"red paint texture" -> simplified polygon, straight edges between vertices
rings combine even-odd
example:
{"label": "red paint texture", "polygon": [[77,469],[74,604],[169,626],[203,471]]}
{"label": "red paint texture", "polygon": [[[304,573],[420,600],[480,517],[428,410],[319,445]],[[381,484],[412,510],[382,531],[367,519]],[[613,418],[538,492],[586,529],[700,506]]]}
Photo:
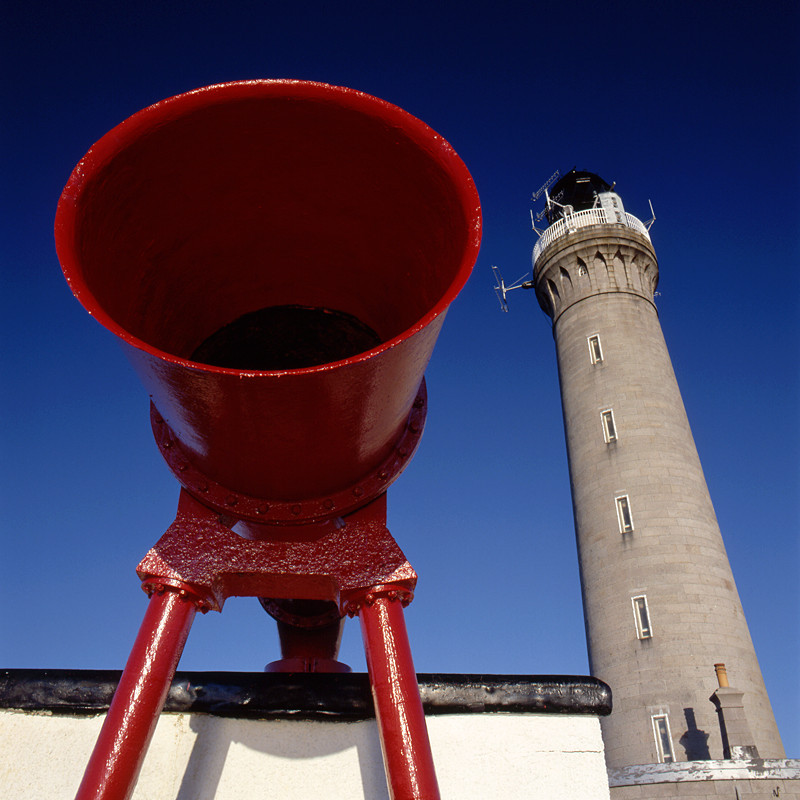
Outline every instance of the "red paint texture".
{"label": "red paint texture", "polygon": [[[298,81],[250,81],[209,87],[159,102],[126,120],[97,142],[75,169],[62,195],[56,218],[56,249],[71,289],[93,316],[120,337],[155,406],[194,467],[216,483],[250,496],[281,501],[323,497],[353,487],[385,461],[402,434],[447,308],[470,274],[480,242],[480,202],[467,169],[449,145],[421,121],[393,105],[357,91]],[[379,335],[379,346],[337,362],[275,372],[246,371],[191,362],[191,354],[209,336],[246,313],[287,304],[333,309],[355,316]]]}
{"label": "red paint texture", "polygon": [[436,800],[440,795],[420,696],[403,614],[402,603],[396,592],[391,591],[374,596],[360,608],[359,614],[388,784],[391,800]]}
{"label": "red paint texture", "polygon": [[[302,81],[250,81],[212,86],[162,101],[130,117],[97,142],[75,169],[59,202],[55,228],[57,251],[68,283],[88,312],[120,338],[152,401],[154,431],[161,451],[183,488],[177,519],[138,567],[146,588],[155,591],[78,796],[79,800],[117,800],[130,796],[196,609],[217,609],[232,595],[320,601],[360,617],[393,800],[439,797],[402,611],[417,580],[414,572],[385,526],[385,490],[410,460],[425,423],[424,373],[448,307],[463,286],[478,254],[481,222],[479,200],[469,172],[450,146],[424,123],[393,105],[357,91]],[[259,355],[278,338],[265,320],[279,318],[293,358],[303,350],[287,318],[314,319],[301,333],[320,329],[325,359],[277,360],[242,369],[216,357],[233,328],[250,338],[254,318],[268,334],[251,349]],[[309,663],[318,657],[334,663],[338,627],[332,623],[330,636],[289,637],[285,656]],[[326,349],[342,330],[347,349]]]}
{"label": "red paint texture", "polygon": [[127,800],[131,795],[192,624],[196,611],[195,603],[181,597],[177,591],[168,590],[153,595],[101,731],[75,800]]}

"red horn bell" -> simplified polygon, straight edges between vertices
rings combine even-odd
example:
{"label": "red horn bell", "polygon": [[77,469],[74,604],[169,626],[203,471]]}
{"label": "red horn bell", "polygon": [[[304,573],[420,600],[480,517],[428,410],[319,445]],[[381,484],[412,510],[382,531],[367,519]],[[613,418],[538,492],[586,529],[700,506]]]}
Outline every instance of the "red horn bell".
{"label": "red horn bell", "polygon": [[448,143],[421,121],[393,105],[357,91],[302,81],[249,81],[207,87],[159,102],[127,119],[98,141],[75,168],[58,204],[55,233],[58,256],[75,296],[95,318],[118,336],[150,396],[154,432],[162,454],[183,487],[175,520],[136,569],[151,600],[78,792],[79,800],[116,800],[130,795],[196,610],[220,609],[230,596],[257,596],[278,621],[283,658],[272,669],[340,670],[336,657],[343,614],[359,616],[392,800],[433,800],[439,792],[401,608],[412,598],[417,576],[386,527],[385,490],[410,459],[423,429],[426,403],[423,376],[448,307],[464,284],[478,255],[481,207],[470,174]]}
{"label": "red horn bell", "polygon": [[70,287],[87,311],[120,338],[153,403],[156,438],[175,475],[187,490],[215,508],[235,505],[238,517],[271,523],[307,522],[345,513],[381,493],[399,473],[416,445],[424,416],[423,374],[447,309],[469,275],[480,244],[479,198],[467,169],[448,143],[422,122],[396,106],[357,91],[310,82],[262,80],[216,85],[164,100],[130,117],[97,142],[74,170],[59,203],[56,219],[57,252]]}

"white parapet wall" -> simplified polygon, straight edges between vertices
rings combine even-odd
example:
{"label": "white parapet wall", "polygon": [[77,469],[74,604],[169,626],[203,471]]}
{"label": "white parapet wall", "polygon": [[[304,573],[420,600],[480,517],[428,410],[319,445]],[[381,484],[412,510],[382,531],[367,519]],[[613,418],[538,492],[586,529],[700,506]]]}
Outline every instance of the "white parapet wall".
{"label": "white parapet wall", "polygon": [[[222,673],[184,673],[177,676],[151,742],[133,798],[137,800],[250,800],[257,798],[348,800],[388,800],[379,737],[365,676],[286,676]],[[599,718],[611,708],[608,687],[592,678],[496,676],[421,676],[420,685],[442,798],[462,800],[539,800],[603,800],[610,797]],[[11,670],[0,673],[0,798],[4,800],[73,800],[105,715],[96,711],[106,707],[115,682],[109,674]]]}
{"label": "white parapet wall", "polygon": [[[268,797],[297,800],[319,797],[328,800],[388,800],[376,721],[332,722],[220,718],[204,714],[169,713],[161,716],[133,796],[134,800],[242,800]],[[576,715],[516,714],[453,714],[427,719],[442,797],[462,800],[558,798],[562,800],[596,800],[609,797],[599,722],[595,716]],[[73,799],[104,717],[74,717],[5,710],[0,713],[0,796],[5,800],[30,800],[35,797],[62,800]]]}

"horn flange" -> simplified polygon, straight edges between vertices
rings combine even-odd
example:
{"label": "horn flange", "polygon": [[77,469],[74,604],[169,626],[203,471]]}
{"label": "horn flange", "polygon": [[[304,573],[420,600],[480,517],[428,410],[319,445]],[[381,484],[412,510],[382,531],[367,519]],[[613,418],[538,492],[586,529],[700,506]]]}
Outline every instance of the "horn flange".
{"label": "horn flange", "polygon": [[355,485],[320,498],[289,501],[255,497],[228,488],[210,478],[194,466],[167,423],[151,402],[151,425],[159,451],[181,486],[201,502],[230,517],[263,524],[286,525],[299,525],[319,522],[343,516],[365,505],[385,491],[397,478],[411,459],[420,442],[427,413],[427,390],[423,379],[402,433],[388,457],[375,469]]}

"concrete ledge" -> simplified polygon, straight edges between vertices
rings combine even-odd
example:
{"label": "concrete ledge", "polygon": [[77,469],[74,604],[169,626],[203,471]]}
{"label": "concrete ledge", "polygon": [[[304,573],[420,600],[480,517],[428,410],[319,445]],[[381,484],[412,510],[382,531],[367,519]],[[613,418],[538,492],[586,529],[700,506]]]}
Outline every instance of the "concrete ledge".
{"label": "concrete ledge", "polygon": [[[338,674],[195,672],[177,672],[163,710],[167,712],[198,712],[220,716],[255,719],[341,719],[354,720],[375,718],[368,676],[362,673]],[[607,715],[611,710],[611,692],[608,686],[597,678],[582,676],[548,676],[419,674],[418,681],[426,715],[489,713],[553,713]],[[0,669],[0,708],[76,715],[101,713],[107,710],[120,676],[120,671]]]}
{"label": "concrete ledge", "polygon": [[772,780],[800,780],[800,759],[752,759],[748,760],[709,760],[637,765],[608,770],[609,782],[610,787],[633,786],[651,784],[702,781],[727,781],[767,779]]}

